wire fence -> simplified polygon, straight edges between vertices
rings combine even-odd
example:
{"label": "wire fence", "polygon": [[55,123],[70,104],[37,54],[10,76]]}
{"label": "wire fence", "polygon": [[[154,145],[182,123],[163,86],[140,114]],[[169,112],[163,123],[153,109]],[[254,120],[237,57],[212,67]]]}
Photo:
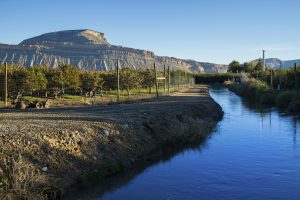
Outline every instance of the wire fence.
{"label": "wire fence", "polygon": [[39,108],[53,106],[93,105],[98,104],[120,103],[130,101],[134,101],[151,98],[159,96],[167,96],[176,91],[189,87],[194,84],[194,79],[193,74],[179,70],[173,70],[168,66],[155,66],[155,64],[147,69],[143,68],[136,69],[119,67],[117,62],[112,71],[89,71],[81,70],[69,64],[61,65],[57,68],[53,68],[46,66],[41,66],[25,67],[6,63],[0,65],[0,107],[14,107],[25,108],[30,107]]}

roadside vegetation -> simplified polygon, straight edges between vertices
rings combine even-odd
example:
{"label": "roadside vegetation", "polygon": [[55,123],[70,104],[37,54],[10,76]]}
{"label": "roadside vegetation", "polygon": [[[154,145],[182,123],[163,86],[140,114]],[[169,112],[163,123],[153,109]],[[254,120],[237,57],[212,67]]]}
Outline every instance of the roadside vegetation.
{"label": "roadside vegetation", "polygon": [[300,96],[299,92],[300,84],[300,68],[297,66],[291,66],[291,68],[283,69],[272,69],[266,68],[264,71],[262,61],[253,62],[240,64],[238,61],[232,61],[229,65],[228,73],[222,74],[202,74],[196,76],[196,83],[202,82],[206,82],[211,84],[216,83],[225,83],[228,87],[232,91],[256,104],[262,104],[272,106],[277,106],[280,110],[289,112],[298,113],[300,112]]}

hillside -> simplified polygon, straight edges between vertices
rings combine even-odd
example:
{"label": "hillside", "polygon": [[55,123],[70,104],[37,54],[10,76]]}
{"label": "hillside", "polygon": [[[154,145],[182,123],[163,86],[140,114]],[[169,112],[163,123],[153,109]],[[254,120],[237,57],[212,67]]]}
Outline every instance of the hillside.
{"label": "hillside", "polygon": [[101,70],[105,71],[115,69],[116,60],[118,59],[121,67],[144,68],[148,68],[152,67],[154,62],[157,64],[158,68],[162,68],[164,64],[168,65],[173,69],[179,69],[194,72],[227,72],[227,66],[218,64],[199,62],[191,60],[178,59],[173,57],[159,56],[150,51],[112,45],[108,42],[103,33],[87,29],[82,29],[80,30],[73,30],[61,31],[43,34],[39,36],[24,40],[19,45],[14,45],[0,44],[0,62],[3,63],[5,62],[21,64],[26,66],[41,65],[48,65],[52,67],[57,67],[61,64],[71,64],[81,69],[94,70]]}
{"label": "hillside", "polygon": [[279,69],[280,67],[283,68],[288,68],[293,67],[296,62],[298,66],[299,64],[300,66],[300,59],[294,60],[281,60],[277,58],[268,58],[267,60],[266,58],[266,63],[267,67],[275,69]]}

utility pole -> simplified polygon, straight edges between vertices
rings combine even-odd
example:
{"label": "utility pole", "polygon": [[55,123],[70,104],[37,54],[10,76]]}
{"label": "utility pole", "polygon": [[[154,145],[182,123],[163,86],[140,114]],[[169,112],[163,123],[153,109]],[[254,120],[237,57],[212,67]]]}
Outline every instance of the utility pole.
{"label": "utility pole", "polygon": [[7,61],[5,64],[5,72],[4,87],[4,95],[5,107],[7,107],[8,101],[8,76]]}
{"label": "utility pole", "polygon": [[156,85],[155,83],[156,89],[156,96],[158,99],[159,94],[158,93],[158,82],[157,75],[157,71],[156,66],[154,61],[154,67],[155,75],[155,79]]}
{"label": "utility pole", "polygon": [[120,72],[119,67],[119,60],[117,59],[116,69],[117,71],[117,102],[120,103],[120,73],[119,70]]}

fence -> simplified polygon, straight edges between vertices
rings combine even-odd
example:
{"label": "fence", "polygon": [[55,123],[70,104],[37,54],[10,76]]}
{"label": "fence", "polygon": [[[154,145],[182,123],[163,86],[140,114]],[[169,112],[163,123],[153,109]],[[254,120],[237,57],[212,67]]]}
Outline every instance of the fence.
{"label": "fence", "polygon": [[67,106],[89,104],[102,104],[124,102],[156,97],[165,95],[169,95],[173,92],[188,87],[194,83],[194,78],[192,74],[178,70],[172,70],[167,66],[160,66],[158,67],[154,64],[151,68],[145,69],[120,68],[117,61],[115,68],[117,70],[109,71],[89,71],[81,70],[70,65],[63,65],[58,68],[53,68],[45,66],[35,66],[26,68],[22,66],[18,66],[14,64],[4,64],[0,65],[0,107],[10,107],[18,102],[23,101],[30,102],[45,101],[49,99],[57,106]]}
{"label": "fence", "polygon": [[295,63],[293,67],[288,68],[284,69],[267,69],[263,71],[254,71],[250,73],[250,77],[255,78],[264,82],[270,85],[273,89],[280,90],[296,90],[298,94],[298,91],[300,87],[300,83],[299,79],[300,75],[300,67]]}

